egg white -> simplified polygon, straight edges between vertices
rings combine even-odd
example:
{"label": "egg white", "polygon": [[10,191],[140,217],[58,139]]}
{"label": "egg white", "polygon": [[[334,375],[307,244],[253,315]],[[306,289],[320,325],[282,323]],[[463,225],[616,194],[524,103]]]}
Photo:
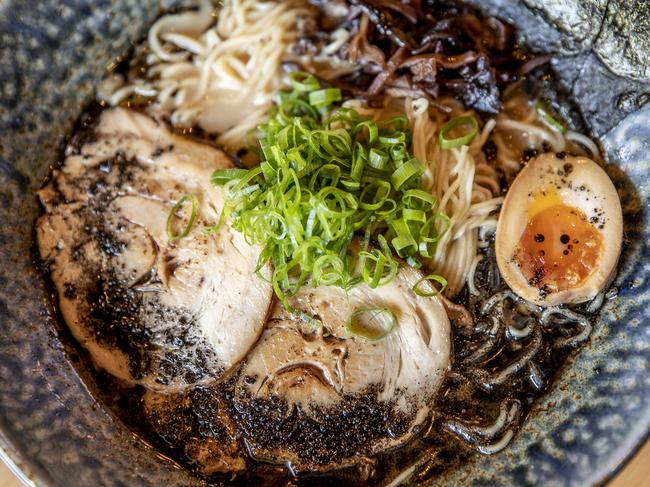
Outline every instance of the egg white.
{"label": "egg white", "polygon": [[[502,276],[511,289],[522,298],[541,306],[552,306],[565,303],[580,303],[594,298],[614,277],[621,250],[623,233],[623,222],[621,204],[615,187],[605,171],[595,162],[585,157],[558,157],[554,154],[544,154],[530,161],[520,172],[509,189],[501,210],[497,226],[495,247],[498,266]],[[530,284],[514,259],[520,239],[529,221],[529,209],[541,192],[555,192],[562,204],[581,210],[601,235],[603,248],[595,269],[576,288],[545,294],[537,287]]]}

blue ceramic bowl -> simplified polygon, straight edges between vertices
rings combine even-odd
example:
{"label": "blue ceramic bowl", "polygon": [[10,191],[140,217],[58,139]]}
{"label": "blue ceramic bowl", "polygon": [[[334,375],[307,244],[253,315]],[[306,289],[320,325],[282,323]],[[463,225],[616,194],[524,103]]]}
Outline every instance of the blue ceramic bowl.
{"label": "blue ceramic bowl", "polygon": [[[110,63],[141,37],[159,12],[157,0],[4,0],[0,7],[0,444],[6,455],[34,484],[51,487],[86,486],[176,486],[203,484],[134,436],[118,419],[94,399],[86,385],[94,381],[84,371],[77,354],[53,317],[44,280],[35,263],[33,249],[33,222],[40,211],[35,194],[52,166],[60,160],[63,142],[85,106],[92,100],[94,87]],[[605,150],[624,206],[626,241],[617,285],[619,297],[607,303],[594,329],[590,344],[567,366],[548,394],[539,401],[510,447],[495,456],[480,456],[435,482],[450,485],[587,485],[601,483],[614,473],[646,438],[650,427],[650,376],[647,369],[650,356],[650,284],[647,280],[650,230],[646,220],[650,193],[650,105],[642,106],[650,87],[646,73],[609,59],[609,70],[598,60],[608,58],[597,46],[603,35],[626,36],[625,23],[603,16],[591,33],[588,20],[562,32],[553,28],[540,0],[527,0],[522,3],[493,0],[479,4],[520,26],[523,41],[534,49],[559,53],[553,64],[561,89],[573,99],[587,126]],[[650,18],[648,5],[643,0],[634,2],[641,22]],[[563,9],[577,9],[580,1],[566,0]],[[629,75],[621,79],[611,71]]]}

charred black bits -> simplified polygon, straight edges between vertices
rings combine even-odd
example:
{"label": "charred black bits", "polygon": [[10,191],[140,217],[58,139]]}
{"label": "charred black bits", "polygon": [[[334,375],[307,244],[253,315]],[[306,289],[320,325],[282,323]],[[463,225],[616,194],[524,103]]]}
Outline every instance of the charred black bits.
{"label": "charred black bits", "polygon": [[171,144],[170,145],[163,147],[164,146],[159,146],[152,152],[151,157],[154,158],[160,157],[164,153],[173,151],[175,145]]}
{"label": "charred black bits", "polygon": [[64,297],[67,299],[71,300],[76,298],[76,288],[74,284],[69,282],[65,282],[67,283],[64,283]]}
{"label": "charred black bits", "polygon": [[533,277],[529,280],[529,284],[536,287],[540,284],[544,277],[545,273],[543,267],[538,267],[540,268],[536,268]]}
{"label": "charred black bits", "polygon": [[536,234],[534,237],[535,242],[540,243],[544,242],[545,238],[543,234]]}
{"label": "charred black bits", "polygon": [[523,153],[523,154],[522,158],[524,162],[527,162],[538,155],[538,151],[534,149],[526,149]]}
{"label": "charred black bits", "polygon": [[92,228],[90,233],[93,233],[102,251],[109,256],[117,256],[123,253],[128,247],[127,243],[119,240],[115,236],[115,235],[103,229],[96,229]]}
{"label": "charred black bits", "polygon": [[560,238],[561,243],[564,244],[568,244],[570,241],[570,236],[566,234],[562,234]]}
{"label": "charred black bits", "polygon": [[152,158],[156,158],[163,154],[165,151],[162,147],[158,147],[152,152],[151,156]]}

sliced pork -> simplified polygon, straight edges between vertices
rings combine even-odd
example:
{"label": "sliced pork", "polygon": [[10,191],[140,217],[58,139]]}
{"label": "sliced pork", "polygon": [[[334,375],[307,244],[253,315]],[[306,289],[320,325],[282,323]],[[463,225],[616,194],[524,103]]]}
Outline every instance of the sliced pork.
{"label": "sliced pork", "polygon": [[[269,322],[257,346],[250,354],[241,371],[235,394],[235,413],[253,456],[267,460],[290,463],[295,470],[341,466],[357,462],[359,457],[402,444],[410,438],[427,417],[434,396],[450,363],[450,326],[443,305],[436,297],[418,297],[411,288],[421,277],[420,272],[405,267],[392,282],[374,290],[362,284],[347,291],[337,287],[302,288],[290,301],[293,306],[322,321],[323,326],[317,327],[289,313],[278,303],[272,310]],[[352,335],[345,328],[350,313],[364,307],[387,307],[397,316],[398,324],[394,331],[376,342]]]}
{"label": "sliced pork", "polygon": [[[90,354],[97,367],[132,385],[139,384],[156,391],[177,392],[189,386],[208,383],[223,376],[248,353],[261,334],[271,302],[272,290],[268,282],[255,274],[259,249],[249,246],[240,234],[226,224],[217,233],[207,234],[203,229],[216,223],[223,206],[222,191],[211,184],[210,177],[214,169],[232,167],[230,159],[221,151],[173,134],[161,123],[130,110],[116,108],[103,112],[94,128],[72,141],[63,166],[55,172],[51,181],[39,194],[46,211],[37,224],[39,250],[50,271],[58,295],[60,310],[73,335]],[[186,238],[171,241],[166,232],[167,219],[174,204],[186,194],[194,195],[198,201],[197,220]],[[188,217],[190,204],[178,210],[179,227]]]}
{"label": "sliced pork", "polygon": [[206,475],[243,471],[246,467],[246,452],[234,423],[226,407],[221,388],[217,387],[210,388],[198,386],[189,390],[182,394],[162,394],[147,390],[142,399],[143,415],[145,422],[144,427],[162,442],[178,451],[195,469]]}
{"label": "sliced pork", "polygon": [[[273,297],[267,267],[255,274],[260,249],[249,245],[227,223],[214,233],[204,231],[217,222],[224,203],[221,191],[210,182],[213,169],[233,166],[229,158],[214,148],[174,135],[162,123],[124,108],[105,110],[93,128],[76,136],[68,149],[66,161],[39,195],[46,211],[37,224],[39,251],[49,268],[63,318],[78,341],[88,351],[96,366],[117,378],[125,387],[144,386],[140,403],[144,430],[206,475],[246,470],[249,456],[274,463],[289,464],[294,471],[325,470],[359,463],[366,456],[404,444],[423,426],[450,361],[450,324],[438,297],[418,297],[412,289],[422,276],[417,270],[403,267],[393,281],[374,290],[361,283],[348,291],[335,287],[303,288],[290,299],[292,306],[317,319],[319,326],[285,310]],[[367,307],[389,308],[397,318],[396,329],[375,342],[349,332],[346,325],[352,312]],[[185,195],[196,197],[196,220],[185,238],[171,240],[166,228],[171,209]],[[186,204],[173,213],[174,232],[179,233],[189,218],[191,204]]]}

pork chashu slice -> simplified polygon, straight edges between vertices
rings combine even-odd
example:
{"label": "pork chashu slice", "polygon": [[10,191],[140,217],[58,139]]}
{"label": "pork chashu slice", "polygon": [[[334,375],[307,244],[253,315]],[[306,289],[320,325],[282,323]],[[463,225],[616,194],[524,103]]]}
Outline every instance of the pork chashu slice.
{"label": "pork chashu slice", "polygon": [[[49,267],[63,317],[75,337],[88,351],[97,367],[130,384],[139,384],[156,391],[178,392],[189,386],[206,383],[221,377],[243,358],[259,337],[271,302],[272,292],[270,283],[254,274],[260,249],[251,246],[226,223],[218,232],[208,235],[203,228],[216,223],[224,202],[221,189],[211,185],[210,176],[215,169],[233,167],[232,162],[223,152],[171,133],[164,124],[136,112],[121,108],[103,111],[94,128],[73,138],[63,165],[39,194],[46,213],[37,222],[37,235],[40,254]],[[197,220],[186,238],[170,241],[166,232],[166,222],[173,204],[186,194],[197,196]],[[179,211],[173,230],[179,233],[187,220],[191,205],[188,201]]]}
{"label": "pork chashu slice", "polygon": [[[411,288],[423,277],[419,271],[407,267],[400,270],[394,281],[374,289],[361,283],[348,291],[332,286],[300,289],[290,300],[291,305],[321,320],[323,326],[317,327],[289,313],[278,303],[272,309],[268,325],[255,349],[247,357],[236,388],[235,407],[238,422],[253,456],[276,462],[289,462],[295,470],[317,470],[356,463],[360,457],[404,444],[424,422],[432,407],[436,394],[450,364],[450,325],[442,303],[435,297],[419,297]],[[351,312],[368,307],[389,308],[399,320],[396,328],[384,338],[374,341],[350,334],[345,327]]]}

